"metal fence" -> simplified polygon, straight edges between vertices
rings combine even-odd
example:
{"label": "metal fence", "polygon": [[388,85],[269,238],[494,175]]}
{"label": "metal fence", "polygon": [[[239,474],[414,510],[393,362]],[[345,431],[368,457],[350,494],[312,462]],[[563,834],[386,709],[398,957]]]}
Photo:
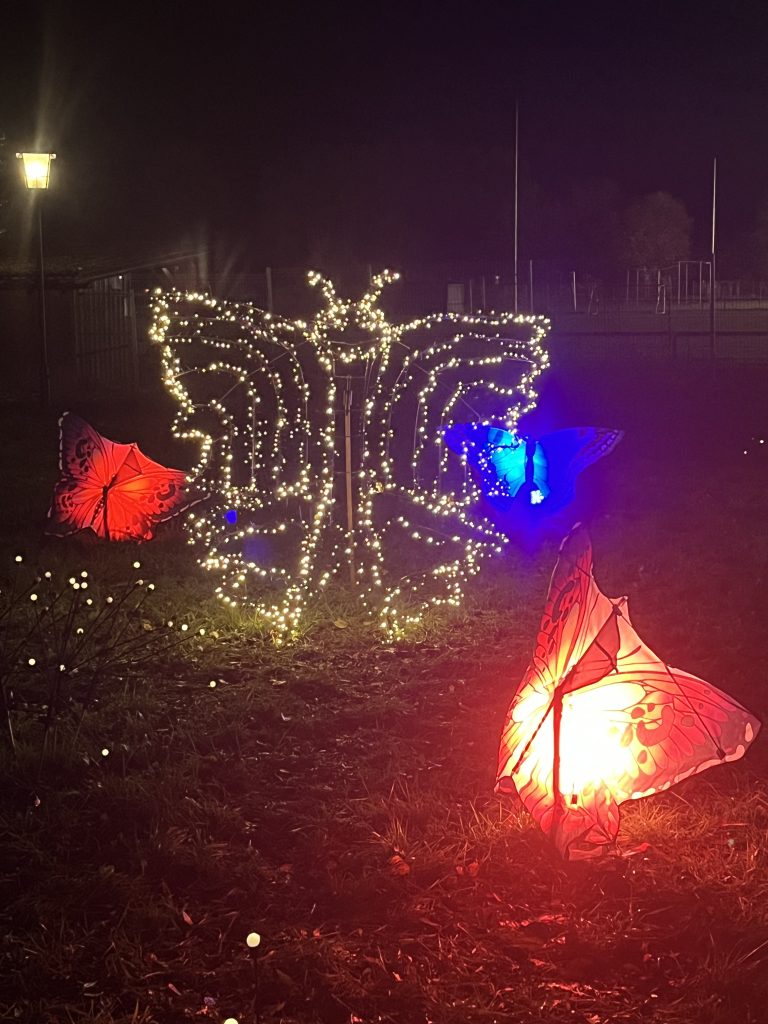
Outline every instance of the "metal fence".
{"label": "metal fence", "polygon": [[[768,364],[768,298],[732,285],[716,293],[714,345],[710,329],[708,264],[680,264],[662,271],[630,273],[623,285],[605,285],[582,274],[536,276],[536,264],[530,263],[528,281],[518,280],[516,289],[508,274],[454,264],[406,271],[401,281],[384,291],[381,302],[392,323],[431,312],[497,310],[517,310],[549,315],[553,322],[552,344],[561,351],[588,358],[661,358],[680,361],[714,358],[720,361]],[[77,383],[126,392],[157,382],[157,358],[149,342],[149,294],[128,273],[94,281],[75,292],[75,354]],[[266,268],[262,271],[234,274],[212,291],[221,297],[251,301],[259,307],[290,318],[311,318],[322,303],[316,289],[309,288],[305,268]],[[339,292],[353,296],[362,294],[370,280],[371,268],[357,266],[329,276],[339,279]]]}
{"label": "metal fence", "polygon": [[[664,268],[635,268],[615,274],[610,280],[601,279],[580,270],[554,269],[550,261],[521,260],[516,280],[511,266],[479,261],[475,263],[452,262],[405,266],[399,284],[385,291],[383,301],[388,308],[419,313],[438,311],[518,310],[524,313],[582,313],[594,315],[604,310],[638,310],[663,315],[670,309],[704,310],[710,305],[711,267],[708,261],[683,261]],[[222,273],[211,285],[214,293],[223,298],[253,301],[257,306],[286,316],[308,315],[318,303],[307,283],[307,269],[292,267],[264,269]],[[720,280],[715,283],[715,298],[719,309],[768,308],[768,283],[760,281]],[[375,269],[368,265],[335,267],[325,272],[347,295],[362,294]]]}
{"label": "metal fence", "polygon": [[76,378],[79,384],[99,386],[103,388],[134,391],[139,381],[139,345],[136,310],[136,298],[130,274],[125,274],[93,281],[86,287],[76,289],[74,297]]}

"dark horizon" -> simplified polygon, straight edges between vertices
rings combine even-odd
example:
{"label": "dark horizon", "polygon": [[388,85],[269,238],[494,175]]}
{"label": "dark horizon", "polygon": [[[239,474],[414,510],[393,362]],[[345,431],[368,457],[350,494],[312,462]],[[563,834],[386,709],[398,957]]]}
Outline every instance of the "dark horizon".
{"label": "dark horizon", "polygon": [[[512,254],[515,102],[520,108],[520,255],[600,261],[600,244],[571,212],[587,193],[623,206],[640,195],[662,190],[683,201],[694,222],[691,256],[705,259],[709,248],[713,156],[718,158],[718,243],[725,262],[734,265],[768,192],[761,170],[768,162],[768,139],[759,129],[768,95],[761,40],[766,14],[718,19],[690,5],[626,12],[595,4],[575,9],[487,4],[469,12],[427,7],[415,11],[350,8],[351,14],[308,18],[295,6],[220,20],[181,19],[170,10],[103,11],[50,3],[8,17],[0,105],[0,132],[6,133],[6,188],[12,208],[25,202],[14,190],[13,154],[18,146],[45,145],[59,154],[47,214],[50,246],[133,251],[212,239],[231,257],[280,266],[333,258],[374,263],[447,258],[507,260]],[[12,250],[9,232],[0,247]]]}

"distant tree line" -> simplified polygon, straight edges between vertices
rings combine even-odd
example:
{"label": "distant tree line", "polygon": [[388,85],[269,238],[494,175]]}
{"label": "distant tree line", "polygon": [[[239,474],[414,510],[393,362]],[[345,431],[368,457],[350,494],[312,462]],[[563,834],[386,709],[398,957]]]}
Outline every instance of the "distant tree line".
{"label": "distant tree line", "polygon": [[[570,256],[575,265],[591,264],[597,273],[631,267],[664,268],[685,260],[710,259],[710,221],[696,225],[682,200],[665,191],[656,191],[622,202],[617,187],[609,182],[578,185],[556,205],[560,227],[544,239],[536,240],[536,227],[531,227],[532,248],[543,243],[557,252],[559,234],[560,251]],[[758,206],[753,222],[734,231],[732,225],[719,225],[718,262],[720,276],[768,280],[768,199]]]}
{"label": "distant tree line", "polygon": [[[294,253],[302,252],[301,262],[322,264],[368,262],[376,264],[464,259],[509,260],[514,230],[514,155],[507,146],[480,146],[458,152],[449,143],[411,139],[398,144],[318,143],[312,152],[275,154],[259,170],[258,194],[253,199],[265,261],[297,262]],[[666,267],[685,259],[708,260],[710,244],[709,208],[698,212],[695,223],[683,199],[663,190],[633,196],[608,179],[568,180],[567,171],[541,183],[529,165],[521,164],[519,186],[519,252],[522,258],[559,262],[603,278],[620,276],[628,267]],[[721,272],[731,276],[768,278],[768,200],[745,226],[724,219],[718,229],[718,261]]]}
{"label": "distant tree line", "polygon": [[[96,182],[73,173],[47,202],[48,246],[64,255],[77,249],[100,255],[111,249],[145,258],[147,253],[186,248],[207,238],[224,260],[247,267],[364,265],[406,267],[445,261],[509,264],[512,255],[515,220],[514,191],[515,163],[511,146],[481,140],[470,146],[450,139],[407,137],[379,143],[318,139],[312,145],[274,147],[248,169],[247,192],[223,186],[224,174],[201,174],[205,193],[197,195],[194,183],[181,182],[173,195],[156,183],[156,176],[131,169],[127,181],[101,175]],[[710,243],[709,210],[697,201],[695,222],[683,199],[667,190],[632,196],[615,181],[601,178],[579,179],[566,168],[534,168],[523,158],[519,168],[519,258],[581,272],[606,282],[620,278],[628,268],[664,268],[686,259],[708,260]],[[768,280],[768,198],[751,213],[741,204],[746,223],[737,224],[725,215],[718,222],[718,276]],[[20,212],[28,205],[22,193],[13,149],[0,132],[0,258],[17,250]]]}

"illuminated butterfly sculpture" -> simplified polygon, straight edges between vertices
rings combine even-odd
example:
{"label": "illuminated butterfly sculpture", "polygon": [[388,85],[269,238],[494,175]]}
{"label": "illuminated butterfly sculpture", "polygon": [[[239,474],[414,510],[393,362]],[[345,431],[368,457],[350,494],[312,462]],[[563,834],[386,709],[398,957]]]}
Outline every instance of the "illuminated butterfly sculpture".
{"label": "illuminated butterfly sculpture", "polygon": [[454,424],[445,430],[445,442],[449,449],[466,460],[478,477],[482,494],[502,510],[515,506],[533,507],[551,513],[573,500],[575,479],[580,472],[598,459],[610,453],[623,437],[623,431],[590,427],[567,428],[547,434],[538,439],[486,423],[471,422]]}
{"label": "illuminated butterfly sculpture", "polygon": [[49,514],[49,533],[63,535],[89,529],[101,538],[114,541],[146,541],[152,539],[157,525],[177,514],[200,498],[190,491],[184,471],[166,468],[145,456],[135,444],[122,444],[108,440],[77,415],[67,412],[60,418],[60,477],[56,484]]}
{"label": "illuminated butterfly sculpture", "polygon": [[619,803],[656,793],[712,766],[741,758],[761,727],[758,720],[736,702],[711,685],[660,660],[640,639],[629,620],[626,598],[610,599],[601,592],[593,577],[591,544],[586,530],[579,525],[564,539],[550,585],[533,657],[509,709],[500,744],[497,792],[517,792],[526,808],[564,857],[576,859],[598,855],[612,847],[619,828]]}
{"label": "illuminated butterfly sculpture", "polygon": [[349,579],[366,609],[390,634],[417,620],[429,604],[458,604],[464,579],[477,571],[479,558],[499,548],[506,538],[470,508],[473,499],[460,472],[452,482],[442,433],[456,410],[492,413],[512,430],[521,414],[535,404],[534,380],[548,362],[543,344],[549,321],[533,316],[439,314],[398,325],[390,324],[378,304],[382,288],[399,277],[386,271],[372,279],[370,290],[358,301],[339,298],[331,281],[311,273],[309,283],[320,288],[324,306],[310,322],[281,320],[252,306],[177,291],[155,294],[152,338],[161,345],[166,385],[179,404],[174,432],[201,442],[201,458],[195,474],[214,498],[190,526],[201,563],[219,575],[218,593],[227,602],[254,606],[278,634],[296,630],[309,594],[321,591],[335,578]]}

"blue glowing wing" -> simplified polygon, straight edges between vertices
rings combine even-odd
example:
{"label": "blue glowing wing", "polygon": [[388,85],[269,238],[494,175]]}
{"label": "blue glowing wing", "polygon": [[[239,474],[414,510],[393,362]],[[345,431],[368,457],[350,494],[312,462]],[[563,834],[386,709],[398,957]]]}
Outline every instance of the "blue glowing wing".
{"label": "blue glowing wing", "polygon": [[548,512],[568,503],[573,497],[575,479],[582,470],[601,457],[610,453],[623,436],[623,431],[590,427],[569,428],[544,435],[539,441],[486,423],[451,424],[444,432],[444,440],[450,450],[464,457],[479,478],[484,496],[490,499],[515,499],[516,503],[534,506],[545,505]]}
{"label": "blue glowing wing", "polygon": [[480,423],[463,424],[453,424],[444,430],[444,440],[448,448],[455,453],[466,458],[467,462],[480,477],[483,493],[489,496],[501,494],[514,497],[525,482],[526,476],[526,439],[508,430]]}
{"label": "blue glowing wing", "polygon": [[623,437],[623,431],[590,426],[563,429],[543,436],[539,443],[547,464],[549,491],[547,498],[549,510],[566,505],[573,500],[576,477],[587,467],[613,450]]}

